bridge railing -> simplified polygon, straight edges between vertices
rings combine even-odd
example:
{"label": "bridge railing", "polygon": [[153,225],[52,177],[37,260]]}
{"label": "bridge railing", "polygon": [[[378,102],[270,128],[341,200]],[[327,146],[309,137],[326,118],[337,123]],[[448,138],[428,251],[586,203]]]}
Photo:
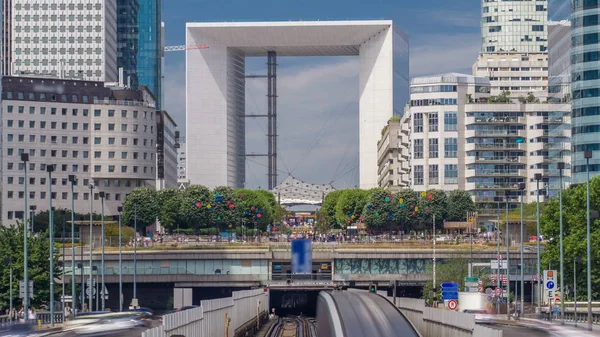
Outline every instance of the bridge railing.
{"label": "bridge railing", "polygon": [[402,298],[396,298],[396,304],[401,311],[411,322],[424,337],[450,336],[457,337],[503,337],[502,331],[497,330],[475,324],[475,319],[474,315],[461,313],[453,311],[428,307],[425,306],[424,300],[420,299]]}
{"label": "bridge railing", "polygon": [[201,301],[200,307],[163,316],[163,325],[147,331],[141,337],[170,337],[174,336],[191,337],[230,336],[240,336],[249,331],[251,336],[257,330],[260,323],[268,314],[269,296],[263,289],[234,292],[232,297],[205,301]]}

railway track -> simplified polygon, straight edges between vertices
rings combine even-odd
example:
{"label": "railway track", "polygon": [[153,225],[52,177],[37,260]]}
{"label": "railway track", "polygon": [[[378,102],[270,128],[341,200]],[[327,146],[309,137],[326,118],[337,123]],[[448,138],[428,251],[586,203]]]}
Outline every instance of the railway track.
{"label": "railway track", "polygon": [[314,319],[298,316],[290,316],[288,317],[280,318],[278,322],[272,325],[270,329],[265,336],[269,337],[317,337],[316,322]]}

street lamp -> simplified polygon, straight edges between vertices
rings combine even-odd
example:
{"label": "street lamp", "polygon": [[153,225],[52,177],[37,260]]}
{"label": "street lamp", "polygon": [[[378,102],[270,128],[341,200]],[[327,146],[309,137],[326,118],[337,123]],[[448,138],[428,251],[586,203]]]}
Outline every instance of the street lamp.
{"label": "street lamp", "polygon": [[521,311],[523,310],[524,300],[524,230],[523,207],[523,201],[524,195],[526,188],[526,183],[519,183],[520,195],[520,281],[521,279],[520,294],[521,292],[520,303]]}
{"label": "street lamp", "polygon": [[573,271],[574,273],[573,279],[574,295],[574,312],[575,318],[574,323],[575,321],[575,326],[577,326],[578,319],[577,314],[577,284],[576,286],[577,280],[577,263],[581,261],[581,257],[576,257],[573,259],[574,263]]}
{"label": "street lamp", "polygon": [[[565,167],[565,162],[560,162],[556,164],[559,171],[559,217],[560,235],[559,239],[560,253],[560,282],[559,289],[563,290],[565,286],[564,283],[564,263],[563,259],[564,255],[563,238],[563,171]],[[561,293],[561,325],[565,325],[564,310],[565,312],[564,303],[564,297]]]}
{"label": "street lamp", "polygon": [[123,310],[123,301],[122,280],[122,224],[121,220],[123,207],[119,205],[117,209],[119,214],[118,220],[119,218],[119,311],[122,312]]}
{"label": "street lamp", "polygon": [[[71,186],[71,275],[71,283],[72,307],[73,317],[76,317],[77,300],[76,296],[75,275],[75,235],[74,206],[74,186],[77,182],[76,175],[69,175],[68,180]],[[82,306],[83,304],[83,296],[82,298]]]}
{"label": "street lamp", "polygon": [[[63,274],[62,279],[62,295],[61,302],[63,314],[64,316],[65,308],[65,276],[64,278],[65,272],[65,231],[66,223],[65,225],[66,219],[66,211],[64,208],[61,212],[62,218],[62,233],[61,237],[62,247],[62,261],[60,262],[62,266],[62,270]],[[64,318],[63,321],[65,321]]]}
{"label": "street lamp", "polygon": [[133,293],[132,306],[136,307],[138,306],[137,293],[137,203],[135,203],[134,206],[134,262],[133,285]]}
{"label": "street lamp", "polygon": [[32,235],[34,232],[35,214],[37,207],[36,205],[32,205],[28,208],[30,208],[31,216],[30,214],[31,220],[31,229]]}
{"label": "street lamp", "polygon": [[539,189],[539,184],[543,174],[537,173],[533,175],[536,182],[536,211],[537,233],[536,239],[537,243],[537,267],[536,271],[538,276],[538,312],[542,313],[541,312],[541,306],[542,292],[543,282],[539,281],[541,273],[541,261],[540,248],[541,250],[540,243],[540,212]]}
{"label": "street lamp", "polygon": [[29,153],[21,153],[21,161],[23,162],[24,174],[24,210],[23,214],[24,244],[24,286],[25,288],[23,302],[24,315],[26,318],[28,314],[29,298],[29,291],[28,283],[29,285],[28,274],[28,240],[27,211],[28,213],[27,202],[28,197],[27,186],[28,182],[27,177],[27,164],[29,161]]}
{"label": "street lamp", "polygon": [[101,200],[101,227],[102,235],[101,233],[102,243],[101,268],[101,289],[100,291],[102,312],[105,310],[105,296],[104,292],[105,286],[105,234],[104,211],[104,204],[105,192],[102,191],[98,193]]}
{"label": "street lamp", "polygon": [[8,258],[4,258],[4,263],[8,265],[9,267],[9,280],[10,284],[9,289],[9,297],[10,295],[9,302],[9,322],[13,323],[12,322],[13,318],[13,275],[12,260],[9,256]]}
{"label": "street lamp", "polygon": [[[54,245],[54,209],[52,206],[52,174],[55,170],[55,164],[51,165],[46,165],[46,171],[48,172],[48,176],[49,206],[49,236],[50,242],[49,246],[50,254],[50,270],[49,274],[50,282],[50,323],[51,327],[54,327],[55,320],[54,317],[55,308],[54,307]],[[32,232],[33,230],[33,220],[32,222]]]}
{"label": "street lamp", "polygon": [[510,255],[509,222],[509,202],[510,192],[509,190],[505,190],[506,214],[506,240],[507,270],[506,274],[507,278],[507,296],[506,294],[507,302],[507,319],[510,320]]}
{"label": "street lamp", "polygon": [[92,277],[93,271],[92,265],[93,261],[92,262],[93,256],[92,252],[93,250],[93,202],[94,196],[93,191],[95,186],[93,182],[89,184],[90,194],[90,218],[89,241],[89,281],[88,286],[90,290],[88,297],[88,307],[90,311],[93,304],[92,297],[92,293],[93,281]]}
{"label": "street lamp", "polygon": [[587,233],[587,279],[588,313],[588,330],[592,332],[592,315],[591,298],[592,294],[591,289],[591,235],[590,230],[591,226],[590,211],[590,173],[589,175],[590,168],[589,161],[592,157],[592,151],[584,151],[584,157],[586,160],[586,170],[587,174],[586,189],[586,211]]}

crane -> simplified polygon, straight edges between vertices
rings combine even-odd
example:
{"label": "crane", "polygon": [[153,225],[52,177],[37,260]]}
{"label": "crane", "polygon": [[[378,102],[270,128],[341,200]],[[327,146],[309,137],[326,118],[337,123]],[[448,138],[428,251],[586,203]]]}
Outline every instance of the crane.
{"label": "crane", "polygon": [[195,44],[191,45],[186,45],[172,46],[168,46],[164,47],[164,52],[186,51],[189,50],[208,49],[209,47],[208,45],[204,44]]}

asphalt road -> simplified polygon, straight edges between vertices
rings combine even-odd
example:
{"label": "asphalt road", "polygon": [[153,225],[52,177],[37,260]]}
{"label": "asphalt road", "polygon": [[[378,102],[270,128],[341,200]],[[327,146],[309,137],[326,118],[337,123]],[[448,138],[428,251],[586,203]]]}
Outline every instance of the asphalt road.
{"label": "asphalt road", "polygon": [[503,331],[503,337],[542,337],[549,336],[551,335],[541,330],[515,326],[499,325],[493,325],[489,327],[494,329],[498,329]]}

